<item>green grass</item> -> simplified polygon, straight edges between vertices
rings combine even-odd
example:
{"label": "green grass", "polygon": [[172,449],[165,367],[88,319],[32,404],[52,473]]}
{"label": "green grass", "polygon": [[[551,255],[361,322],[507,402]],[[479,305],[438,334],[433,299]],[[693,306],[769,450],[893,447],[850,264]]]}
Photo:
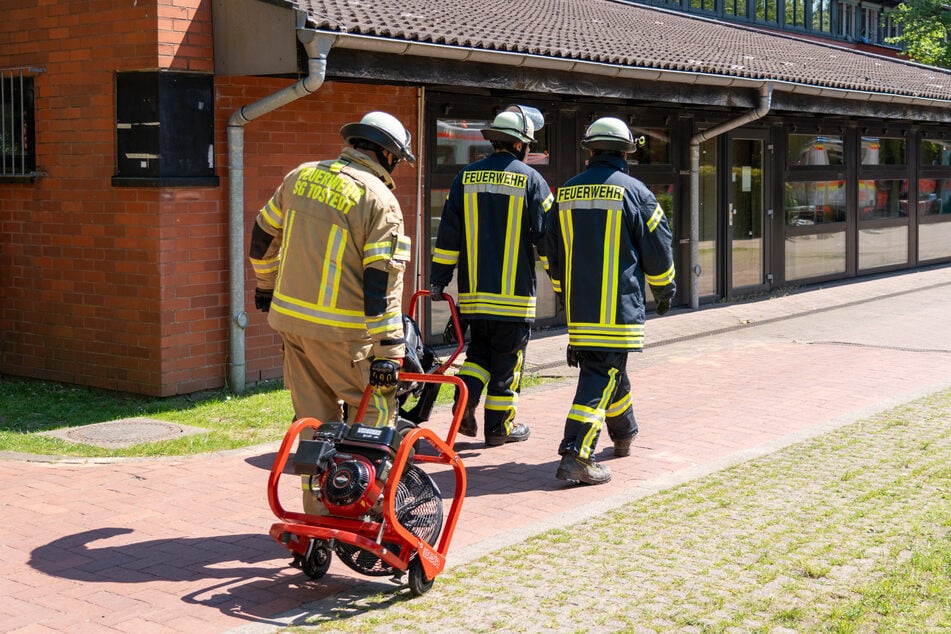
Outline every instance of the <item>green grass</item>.
{"label": "green grass", "polygon": [[[280,380],[260,384],[237,397],[223,389],[184,396],[157,398],[110,392],[86,387],[0,375],[0,450],[51,456],[90,457],[129,457],[181,455],[228,450],[281,440],[293,417],[290,395]],[[38,434],[48,431],[116,420],[130,417],[144,417],[206,429],[209,433],[184,436],[173,440],[140,444],[128,448],[109,449],[71,442]],[[436,407],[447,406],[452,402],[452,385],[442,385]],[[523,390],[548,381],[533,375],[524,377]]]}

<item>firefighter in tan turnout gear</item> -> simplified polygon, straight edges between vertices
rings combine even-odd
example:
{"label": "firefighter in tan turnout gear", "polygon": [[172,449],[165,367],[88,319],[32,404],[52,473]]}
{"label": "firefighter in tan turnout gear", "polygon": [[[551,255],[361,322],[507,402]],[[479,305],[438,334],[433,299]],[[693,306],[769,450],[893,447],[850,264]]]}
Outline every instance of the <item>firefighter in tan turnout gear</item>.
{"label": "firefighter in tan turnout gear", "polygon": [[594,485],[610,481],[610,468],[592,459],[602,426],[606,426],[614,446],[614,456],[629,456],[632,441],[639,430],[634,416],[627,367],[628,353],[643,349],[646,293],[648,286],[657,304],[657,314],[666,314],[676,290],[670,231],[664,211],[648,187],[628,174],[626,155],[637,147],[626,122],[606,116],[593,122],[586,131],[581,146],[591,152],[587,168],[558,189],[556,201],[548,216],[547,253],[553,288],[565,305],[569,342],[567,352],[568,364],[580,370],[573,403],[567,417],[559,452],[562,457],[555,476],[560,479]]}
{"label": "firefighter in tan turnout gear", "polygon": [[[393,193],[392,169],[403,160],[415,164],[410,134],[394,116],[383,112],[369,112],[358,122],[344,125],[339,132],[349,144],[336,159],[304,163],[289,173],[257,216],[251,237],[250,258],[256,275],[255,306],[268,314],[268,324],[282,335],[284,347],[284,379],[292,399],[296,418],[312,417],[323,422],[344,420],[344,404],[354,414],[368,383],[376,388],[362,424],[380,426],[392,424],[398,411],[396,389],[405,348],[402,312],[403,273],[411,254],[409,238],[404,235],[402,211]],[[313,495],[305,491],[304,508],[307,513],[323,512]]]}
{"label": "firefighter in tan turnout gear", "polygon": [[492,142],[494,153],[465,167],[454,179],[442,211],[432,262],[430,280],[432,299],[438,302],[458,265],[459,310],[471,333],[465,361],[458,374],[467,386],[469,399],[460,426],[461,435],[477,436],[476,408],[485,389],[486,395],[484,410],[485,440],[487,447],[526,440],[530,434],[528,426],[515,420],[525,353],[535,315],[536,292],[535,247],[543,249],[544,219],[553,199],[549,185],[537,171],[523,162],[536,133],[545,123],[538,109],[513,105],[497,115],[490,126],[482,130],[483,137]]}

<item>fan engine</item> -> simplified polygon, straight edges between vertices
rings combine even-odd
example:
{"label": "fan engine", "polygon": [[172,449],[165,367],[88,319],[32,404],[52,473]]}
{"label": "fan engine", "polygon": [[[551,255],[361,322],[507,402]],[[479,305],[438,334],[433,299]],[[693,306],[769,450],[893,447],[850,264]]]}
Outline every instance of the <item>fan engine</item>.
{"label": "fan engine", "polygon": [[[370,521],[382,521],[382,495],[403,436],[395,429],[388,427],[379,428],[334,422],[322,424],[316,431],[314,440],[300,440],[293,462],[295,474],[309,476],[310,490],[324,505],[331,515]],[[402,473],[393,494],[397,521],[414,535],[432,544],[438,538],[443,522],[443,507],[441,494],[436,484],[428,474],[416,465],[409,465]],[[338,540],[333,547],[343,563],[360,573],[372,576],[392,575],[394,570],[373,553]],[[400,546],[389,544],[390,549],[398,553]]]}

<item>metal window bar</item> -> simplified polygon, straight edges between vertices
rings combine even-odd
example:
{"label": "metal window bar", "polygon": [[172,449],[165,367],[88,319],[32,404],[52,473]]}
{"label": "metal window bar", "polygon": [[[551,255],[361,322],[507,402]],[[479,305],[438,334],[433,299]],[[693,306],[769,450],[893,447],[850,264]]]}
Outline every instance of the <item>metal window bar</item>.
{"label": "metal window bar", "polygon": [[27,102],[27,79],[43,70],[26,66],[14,68],[0,68],[0,176],[31,176],[35,174],[34,169],[35,154],[31,154],[33,148],[28,147],[29,131],[26,126],[31,125],[32,117],[27,108],[32,108],[33,104]]}

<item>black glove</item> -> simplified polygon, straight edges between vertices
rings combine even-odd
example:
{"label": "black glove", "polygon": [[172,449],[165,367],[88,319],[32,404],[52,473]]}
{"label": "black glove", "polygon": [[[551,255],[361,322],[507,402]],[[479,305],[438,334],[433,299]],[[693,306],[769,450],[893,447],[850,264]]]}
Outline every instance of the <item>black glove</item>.
{"label": "black glove", "polygon": [[430,287],[430,297],[432,301],[446,301],[444,295],[443,296],[444,286],[432,285]]}
{"label": "black glove", "polygon": [[273,296],[273,290],[269,289],[265,289],[255,288],[255,308],[265,313],[269,312]]}
{"label": "black glove", "polygon": [[370,369],[369,384],[376,388],[387,388],[396,386],[399,381],[399,372],[401,365],[401,361],[387,358],[374,358],[371,363]]}
{"label": "black glove", "polygon": [[583,353],[570,345],[568,345],[566,352],[566,362],[569,367],[579,367],[580,364],[583,358]]}
{"label": "black glove", "polygon": [[656,314],[660,316],[665,314],[669,311],[671,303],[670,298],[657,301]]}

